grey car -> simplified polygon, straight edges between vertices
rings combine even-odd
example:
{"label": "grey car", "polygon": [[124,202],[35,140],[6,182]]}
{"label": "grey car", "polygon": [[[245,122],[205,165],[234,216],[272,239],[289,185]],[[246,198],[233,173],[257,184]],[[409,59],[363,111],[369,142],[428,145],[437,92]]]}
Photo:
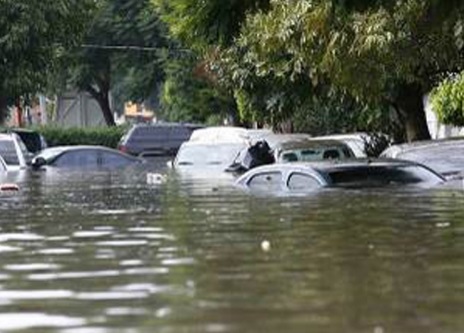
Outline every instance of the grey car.
{"label": "grey car", "polygon": [[194,130],[202,127],[199,125],[184,124],[172,123],[158,123],[154,124],[139,124],[132,126],[128,132],[122,137],[117,148],[121,151],[132,155],[144,157],[151,156],[174,156],[177,152],[182,143],[188,140]]}
{"label": "grey car", "polygon": [[420,164],[408,161],[384,159],[370,160],[338,160],[307,163],[291,163],[275,164],[258,167],[249,171],[236,180],[236,185],[251,192],[278,194],[284,193],[291,194],[300,194],[311,193],[322,188],[362,188],[399,186],[432,187],[444,183],[445,179],[432,170]]}
{"label": "grey car", "polygon": [[140,159],[113,149],[101,146],[63,146],[45,149],[32,160],[32,167],[38,169],[45,166],[57,168],[92,169],[113,169],[126,167],[143,162],[144,161]]}
{"label": "grey car", "polygon": [[447,178],[451,178],[459,176],[464,172],[464,139],[444,139],[440,140],[420,141],[406,144],[394,145],[386,149],[381,155],[381,157],[390,158],[394,158],[412,161],[426,165]]}

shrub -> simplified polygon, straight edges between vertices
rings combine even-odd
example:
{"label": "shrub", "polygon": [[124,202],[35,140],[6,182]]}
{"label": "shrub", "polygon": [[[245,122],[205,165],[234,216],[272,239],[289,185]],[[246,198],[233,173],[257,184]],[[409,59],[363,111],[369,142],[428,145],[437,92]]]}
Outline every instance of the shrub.
{"label": "shrub", "polygon": [[42,134],[50,147],[65,145],[100,145],[112,148],[116,148],[120,139],[125,133],[128,128],[127,126],[109,127],[87,128],[67,128],[55,126],[40,126],[42,127],[33,128]]}
{"label": "shrub", "polygon": [[431,98],[433,108],[437,115],[439,120],[444,124],[459,126],[464,126],[464,73],[453,76],[445,80],[436,88],[432,91]]}

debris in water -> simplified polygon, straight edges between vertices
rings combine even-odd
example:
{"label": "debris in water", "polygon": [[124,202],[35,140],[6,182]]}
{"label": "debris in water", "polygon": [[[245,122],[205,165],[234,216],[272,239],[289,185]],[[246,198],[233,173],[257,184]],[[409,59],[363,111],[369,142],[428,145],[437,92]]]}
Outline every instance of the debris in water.
{"label": "debris in water", "polygon": [[271,245],[269,241],[267,240],[263,240],[261,243],[261,249],[265,252],[266,252],[270,251],[271,247]]}

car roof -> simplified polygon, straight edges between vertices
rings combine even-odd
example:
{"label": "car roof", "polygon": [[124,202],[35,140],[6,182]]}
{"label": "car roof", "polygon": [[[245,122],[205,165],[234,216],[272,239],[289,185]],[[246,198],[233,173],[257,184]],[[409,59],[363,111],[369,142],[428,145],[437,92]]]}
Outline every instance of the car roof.
{"label": "car roof", "polygon": [[11,141],[15,140],[16,136],[16,134],[12,133],[0,133],[0,139],[3,140],[7,140]]}
{"label": "car roof", "polygon": [[422,165],[416,162],[398,159],[381,158],[373,159],[358,159],[354,158],[352,159],[334,159],[306,162],[279,163],[262,166],[259,168],[262,170],[268,169],[266,170],[284,169],[289,170],[297,168],[309,168],[326,172],[333,170],[339,169],[361,167],[371,166],[372,167],[378,167],[391,166],[393,167]]}
{"label": "car roof", "polygon": [[454,138],[441,139],[435,140],[431,140],[417,141],[410,143],[406,143],[393,145],[386,149],[381,155],[385,156],[385,155],[390,157],[393,152],[393,157],[399,154],[409,152],[416,151],[420,152],[432,148],[437,148],[442,147],[444,148],[460,146],[464,146],[464,138],[460,137],[456,137]]}
{"label": "car roof", "polygon": [[87,150],[97,150],[110,152],[115,153],[136,159],[136,158],[124,153],[114,149],[107,147],[103,146],[91,145],[77,145],[75,146],[59,146],[47,148],[42,151],[37,155],[46,159],[50,159],[55,157],[63,153],[68,151]]}

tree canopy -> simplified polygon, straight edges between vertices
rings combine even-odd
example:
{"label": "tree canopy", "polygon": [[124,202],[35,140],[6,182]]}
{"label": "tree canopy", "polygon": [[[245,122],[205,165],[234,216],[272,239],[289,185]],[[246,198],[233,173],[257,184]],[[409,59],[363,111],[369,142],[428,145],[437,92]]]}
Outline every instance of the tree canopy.
{"label": "tree canopy", "polygon": [[95,4],[94,0],[0,0],[0,107],[2,119],[6,116],[6,107],[13,104],[21,97],[26,97],[43,90],[47,82],[47,74],[56,64],[57,58],[66,50],[78,44]]}
{"label": "tree canopy", "polygon": [[[232,1],[229,6],[239,6],[243,15],[236,15],[231,7],[224,11],[215,11],[218,1],[152,0],[164,4],[165,19],[174,35],[179,36],[193,45],[206,45],[204,57],[210,61],[211,76],[219,78],[235,91],[241,105],[260,113],[272,113],[271,117],[288,117],[312,100],[311,96],[323,95],[342,100],[346,98],[354,99],[360,108],[386,108],[395,111],[404,125],[409,140],[429,138],[424,112],[423,98],[449,71],[461,70],[462,62],[464,2],[455,0],[450,1],[426,0],[373,1],[361,0],[308,0]],[[212,13],[220,13],[214,21]]]}
{"label": "tree canopy", "polygon": [[107,124],[114,125],[113,111],[110,105],[110,90],[118,100],[129,101],[142,101],[157,93],[158,86],[163,76],[162,62],[167,56],[166,51],[170,45],[166,36],[166,32],[149,0],[101,0],[93,14],[91,23],[86,32],[82,46],[68,53],[63,59],[62,66],[56,75],[60,86],[60,78],[66,80],[68,85],[90,93],[100,105]]}

